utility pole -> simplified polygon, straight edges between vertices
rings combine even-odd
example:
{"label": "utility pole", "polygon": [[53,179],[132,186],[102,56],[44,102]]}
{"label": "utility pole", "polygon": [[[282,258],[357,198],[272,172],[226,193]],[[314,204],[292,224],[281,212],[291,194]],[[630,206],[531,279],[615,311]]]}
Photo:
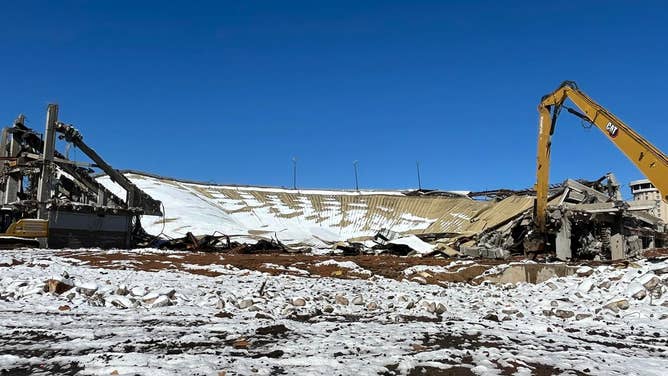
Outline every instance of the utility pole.
{"label": "utility pole", "polygon": [[418,181],[418,185],[420,192],[422,189],[421,184],[420,167],[420,162],[418,161],[416,161],[417,177]]}
{"label": "utility pole", "polygon": [[297,188],[297,184],[296,186],[297,180],[297,158],[295,157],[292,158],[293,166],[293,189],[296,190]]}
{"label": "utility pole", "polygon": [[358,161],[357,160],[353,161],[353,162],[355,178],[355,186],[357,191],[359,191],[358,174]]}

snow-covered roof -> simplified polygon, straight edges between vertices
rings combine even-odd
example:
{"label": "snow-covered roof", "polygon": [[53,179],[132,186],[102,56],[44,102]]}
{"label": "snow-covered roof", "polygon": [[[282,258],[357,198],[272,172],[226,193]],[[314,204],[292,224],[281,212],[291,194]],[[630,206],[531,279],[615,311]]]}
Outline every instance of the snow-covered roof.
{"label": "snow-covered roof", "polygon": [[[465,197],[421,196],[407,196],[401,191],[370,191],[310,190],[209,184],[189,182],[135,173],[127,173],[128,178],[147,193],[164,204],[165,217],[144,217],[143,224],[149,233],[157,234],[161,232],[173,237],[183,236],[188,232],[199,234],[223,233],[228,235],[276,237],[285,244],[303,244],[315,246],[324,246],[337,241],[374,235],[383,228],[402,233],[453,233],[476,232],[503,221],[530,207],[531,198],[513,198],[511,205],[475,201]],[[97,179],[114,193],[122,189],[104,176]]]}

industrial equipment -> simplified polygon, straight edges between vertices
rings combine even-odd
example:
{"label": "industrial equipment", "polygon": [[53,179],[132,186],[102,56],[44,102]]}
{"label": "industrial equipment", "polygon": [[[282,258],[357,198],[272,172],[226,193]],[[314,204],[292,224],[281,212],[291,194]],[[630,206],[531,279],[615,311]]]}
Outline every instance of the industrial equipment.
{"label": "industrial equipment", "polygon": [[[525,248],[529,248],[536,252],[542,250],[546,233],[546,228],[548,197],[548,186],[550,161],[551,137],[555,131],[556,121],[563,107],[570,113],[595,126],[630,159],[633,163],[652,183],[661,193],[664,200],[668,200],[668,159],[665,154],[619,119],[580,90],[574,81],[565,81],[553,92],[544,96],[539,104],[538,109],[540,115],[537,157],[537,180],[535,189],[537,195],[534,208],[534,219],[537,231],[533,235]],[[579,111],[564,104],[567,98],[578,107]]]}
{"label": "industrial equipment", "polygon": [[[0,247],[38,244],[52,248],[77,247],[123,248],[133,246],[138,235],[144,234],[139,221],[141,215],[162,215],[161,203],[142,191],[121,173],[114,169],[84,142],[80,132],[71,125],[58,121],[58,105],[50,104],[47,109],[46,126],[43,136],[26,126],[24,116],[20,115],[11,127],[3,128],[0,144]],[[124,190],[127,195],[121,199],[97,181],[92,174],[99,168]],[[70,160],[67,154],[72,146],[82,151],[94,163],[83,163]],[[56,138],[65,141],[67,151],[63,154],[56,150]]]}

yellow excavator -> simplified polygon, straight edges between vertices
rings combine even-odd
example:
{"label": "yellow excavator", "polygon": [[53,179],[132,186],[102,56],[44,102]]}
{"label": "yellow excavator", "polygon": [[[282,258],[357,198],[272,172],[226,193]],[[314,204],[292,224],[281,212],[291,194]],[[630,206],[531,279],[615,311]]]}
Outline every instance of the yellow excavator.
{"label": "yellow excavator", "polygon": [[9,210],[0,209],[0,228],[5,229],[0,234],[0,249],[20,247],[21,246],[31,246],[36,247],[40,246],[40,240],[45,242],[48,237],[48,220],[27,218],[17,219],[15,217],[16,213]]}
{"label": "yellow excavator", "polygon": [[[535,188],[537,195],[534,208],[534,220],[537,230],[534,239],[539,244],[531,243],[532,251],[541,251],[544,246],[544,242],[540,240],[545,238],[548,197],[551,138],[554,132],[557,119],[562,109],[597,127],[609,140],[617,146],[650,181],[659,191],[664,201],[668,201],[668,159],[665,154],[619,119],[580,90],[574,81],[565,81],[553,92],[543,96],[538,108],[539,114],[539,129],[537,159],[537,180]],[[575,104],[579,111],[564,104],[567,98]]]}

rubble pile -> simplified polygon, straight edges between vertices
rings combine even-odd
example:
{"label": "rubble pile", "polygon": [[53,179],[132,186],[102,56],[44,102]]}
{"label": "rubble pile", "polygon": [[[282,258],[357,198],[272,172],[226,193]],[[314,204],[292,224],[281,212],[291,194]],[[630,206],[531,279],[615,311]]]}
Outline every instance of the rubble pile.
{"label": "rubble pile", "polygon": [[[622,201],[615,178],[610,174],[594,182],[567,180],[561,185],[552,187],[550,204],[548,212],[549,252],[562,260],[580,259],[593,260],[618,260],[641,255],[641,251],[663,245],[665,241],[664,223],[659,219],[647,213],[644,207]],[[531,249],[530,237],[533,227],[532,213],[530,208],[502,220],[496,225],[475,233],[416,234],[409,240],[394,232],[384,229],[373,238],[373,243],[363,242],[350,242],[336,244],[338,249],[376,254],[386,252],[402,255],[432,256],[436,255],[448,257],[459,256],[506,259],[514,255],[526,255]],[[515,195],[511,190],[471,193],[472,198],[487,194],[495,200],[502,200]],[[531,191],[521,191],[522,194],[531,194]],[[417,242],[418,238],[428,241]]]}
{"label": "rubble pile", "polygon": [[[206,214],[221,218],[206,225],[220,223],[222,228],[211,235],[195,235],[189,230],[184,236],[170,238],[163,233],[161,237],[148,236],[142,246],[155,247],[162,249],[243,253],[272,252],[302,252],[351,255],[368,254],[386,254],[422,257],[463,257],[505,259],[515,256],[532,256],[540,247],[535,244],[535,227],[533,215],[534,192],[502,190],[464,194],[424,192],[387,196],[369,193],[352,197],[333,192],[306,193],[287,191],[264,191],[248,188],[235,192],[230,187],[204,186],[181,183],[195,195],[203,195],[219,210],[227,205],[232,209]],[[547,238],[542,252],[562,260],[620,260],[640,255],[643,250],[660,247],[665,243],[664,222],[648,213],[642,202],[623,202],[614,175],[609,174],[595,181],[568,181],[551,187],[547,223]],[[153,177],[141,177],[134,181],[167,203],[174,201],[165,195],[165,191],[151,190],[156,184]],[[252,222],[255,227],[242,227],[247,212],[253,215]],[[187,213],[190,223],[197,223],[194,214]],[[341,200],[341,209],[334,206],[334,199]],[[209,198],[224,194],[227,199]],[[325,210],[324,201],[334,209]],[[182,224],[177,229],[194,227]],[[434,204],[439,210],[429,209]],[[338,215],[344,206],[348,208]]]}

